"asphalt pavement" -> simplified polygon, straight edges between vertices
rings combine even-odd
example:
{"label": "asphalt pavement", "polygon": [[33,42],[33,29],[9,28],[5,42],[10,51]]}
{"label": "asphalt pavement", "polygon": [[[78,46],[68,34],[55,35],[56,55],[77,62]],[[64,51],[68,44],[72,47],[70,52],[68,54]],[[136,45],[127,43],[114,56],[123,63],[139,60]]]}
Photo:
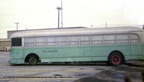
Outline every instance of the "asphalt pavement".
{"label": "asphalt pavement", "polygon": [[109,66],[105,63],[76,63],[66,64],[62,63],[56,64],[49,64],[47,63],[39,64],[35,66],[31,66],[27,64],[16,65],[12,66],[9,63],[9,52],[0,52],[0,82],[125,82],[126,73],[127,75],[128,73],[130,80],[131,78],[132,82],[142,82],[142,77],[141,72],[144,67],[144,61],[129,61],[124,64],[117,66]]}

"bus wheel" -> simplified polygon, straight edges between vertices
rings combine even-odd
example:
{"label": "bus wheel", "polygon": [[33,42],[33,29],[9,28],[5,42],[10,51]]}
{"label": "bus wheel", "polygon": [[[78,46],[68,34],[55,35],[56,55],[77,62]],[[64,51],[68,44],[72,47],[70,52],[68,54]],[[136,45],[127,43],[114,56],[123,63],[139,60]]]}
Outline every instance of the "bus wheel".
{"label": "bus wheel", "polygon": [[35,58],[37,57],[32,56],[28,59],[28,63],[31,65],[36,65],[38,62],[39,61]]}
{"label": "bus wheel", "polygon": [[109,57],[108,60],[108,64],[115,66],[122,64],[124,59],[121,53],[117,52],[112,52]]}

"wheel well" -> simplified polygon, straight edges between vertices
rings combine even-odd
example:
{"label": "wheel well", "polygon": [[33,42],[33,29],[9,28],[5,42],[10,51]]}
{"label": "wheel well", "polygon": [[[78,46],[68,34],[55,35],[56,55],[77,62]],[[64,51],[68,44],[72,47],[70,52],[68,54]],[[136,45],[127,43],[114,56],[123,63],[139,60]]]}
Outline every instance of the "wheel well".
{"label": "wheel well", "polygon": [[34,53],[31,53],[27,55],[25,59],[25,62],[28,62],[28,59],[33,56],[33,57],[37,57],[35,58],[39,61],[37,62],[41,62],[41,61],[38,55]]}
{"label": "wheel well", "polygon": [[123,53],[117,50],[114,51],[113,51],[109,54],[108,58],[109,60],[110,55],[115,52],[117,52],[121,54],[123,58],[123,61],[125,61],[125,57],[124,57]]}

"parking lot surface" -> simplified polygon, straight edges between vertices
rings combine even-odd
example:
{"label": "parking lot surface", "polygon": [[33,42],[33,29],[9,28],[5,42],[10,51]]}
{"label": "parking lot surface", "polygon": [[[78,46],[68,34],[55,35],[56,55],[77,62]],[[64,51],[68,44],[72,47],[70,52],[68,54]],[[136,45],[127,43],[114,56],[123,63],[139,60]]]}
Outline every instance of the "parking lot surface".
{"label": "parking lot surface", "polygon": [[129,74],[130,78],[132,81],[133,82],[142,82],[142,77],[141,72],[144,67],[144,61],[129,61],[122,65],[116,66],[109,66],[105,63],[79,63],[81,64],[76,63],[66,64],[62,63],[56,64],[39,64],[35,66],[31,66],[27,64],[20,65],[16,65],[12,66],[9,64],[9,52],[0,52],[0,82],[125,82],[125,75],[128,74]]}

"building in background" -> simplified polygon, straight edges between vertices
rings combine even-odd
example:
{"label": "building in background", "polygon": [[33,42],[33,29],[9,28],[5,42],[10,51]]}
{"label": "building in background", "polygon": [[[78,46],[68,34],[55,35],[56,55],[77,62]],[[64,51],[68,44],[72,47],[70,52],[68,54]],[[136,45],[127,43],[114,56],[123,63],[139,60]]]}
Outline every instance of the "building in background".
{"label": "building in background", "polygon": [[10,49],[10,40],[5,38],[6,39],[0,39],[0,50],[3,51],[9,51]]}

